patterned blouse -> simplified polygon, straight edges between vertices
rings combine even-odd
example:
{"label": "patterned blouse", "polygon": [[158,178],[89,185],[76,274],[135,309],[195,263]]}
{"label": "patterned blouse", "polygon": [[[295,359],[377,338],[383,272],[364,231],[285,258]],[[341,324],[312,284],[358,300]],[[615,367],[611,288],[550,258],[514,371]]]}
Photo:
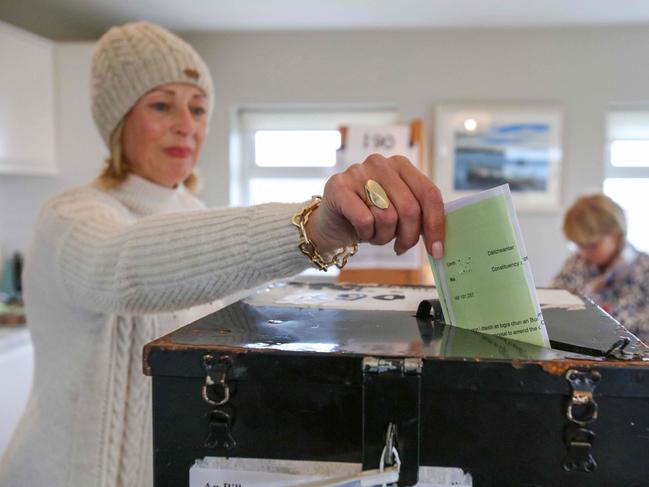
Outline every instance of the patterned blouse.
{"label": "patterned blouse", "polygon": [[551,283],[551,287],[567,289],[571,292],[589,297],[645,343],[649,344],[649,255],[638,251],[627,243],[621,254],[610,268],[602,273],[597,266],[590,264],[576,252],[566,260],[559,273]]}

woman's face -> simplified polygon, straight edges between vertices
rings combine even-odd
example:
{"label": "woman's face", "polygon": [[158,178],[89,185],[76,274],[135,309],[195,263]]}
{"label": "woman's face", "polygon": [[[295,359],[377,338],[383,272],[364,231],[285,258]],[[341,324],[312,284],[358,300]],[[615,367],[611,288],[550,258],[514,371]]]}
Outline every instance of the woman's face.
{"label": "woman's face", "polygon": [[186,179],[192,172],[201,150],[207,130],[207,117],[208,101],[201,89],[193,85],[181,83],[169,83],[157,87],[141,97],[125,117],[123,139],[124,156],[132,172],[155,183],[172,188]]}
{"label": "woman's face", "polygon": [[591,264],[603,268],[610,264],[619,251],[622,240],[622,235],[605,235],[598,238],[592,242],[587,244],[577,244],[578,250],[582,257]]}

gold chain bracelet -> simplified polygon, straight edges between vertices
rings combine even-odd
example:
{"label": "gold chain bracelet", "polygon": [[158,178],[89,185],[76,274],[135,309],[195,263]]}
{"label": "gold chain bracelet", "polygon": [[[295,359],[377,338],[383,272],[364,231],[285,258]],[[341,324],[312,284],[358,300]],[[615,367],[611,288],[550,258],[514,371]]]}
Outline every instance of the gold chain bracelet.
{"label": "gold chain bracelet", "polygon": [[308,237],[306,230],[306,226],[310,216],[320,204],[322,196],[313,196],[311,201],[305,206],[292,216],[291,222],[299,230],[298,246],[302,253],[308,257],[319,270],[325,271],[333,265],[341,269],[345,266],[349,258],[353,256],[358,250],[358,244],[356,243],[338,250],[329,260],[325,259],[318,251],[313,243]]}

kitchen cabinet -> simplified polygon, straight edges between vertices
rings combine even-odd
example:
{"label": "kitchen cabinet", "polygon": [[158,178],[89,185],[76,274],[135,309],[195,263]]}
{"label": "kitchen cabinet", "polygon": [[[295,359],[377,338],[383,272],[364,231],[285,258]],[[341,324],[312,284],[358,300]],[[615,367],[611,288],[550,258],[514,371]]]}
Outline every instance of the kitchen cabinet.
{"label": "kitchen cabinet", "polygon": [[48,40],[0,21],[0,174],[56,174],[55,119],[54,54],[54,43]]}

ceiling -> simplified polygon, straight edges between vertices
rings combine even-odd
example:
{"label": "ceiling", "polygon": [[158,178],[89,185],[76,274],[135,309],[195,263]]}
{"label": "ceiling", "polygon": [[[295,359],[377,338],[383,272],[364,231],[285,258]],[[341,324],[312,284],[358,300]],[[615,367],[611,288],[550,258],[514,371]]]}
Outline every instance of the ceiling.
{"label": "ceiling", "polygon": [[203,31],[344,29],[388,29],[462,27],[500,27],[649,24],[649,0],[643,0],[200,0],[0,0],[0,19],[46,37],[57,40],[83,40],[96,38],[110,26],[132,20],[149,20],[180,32]]}

